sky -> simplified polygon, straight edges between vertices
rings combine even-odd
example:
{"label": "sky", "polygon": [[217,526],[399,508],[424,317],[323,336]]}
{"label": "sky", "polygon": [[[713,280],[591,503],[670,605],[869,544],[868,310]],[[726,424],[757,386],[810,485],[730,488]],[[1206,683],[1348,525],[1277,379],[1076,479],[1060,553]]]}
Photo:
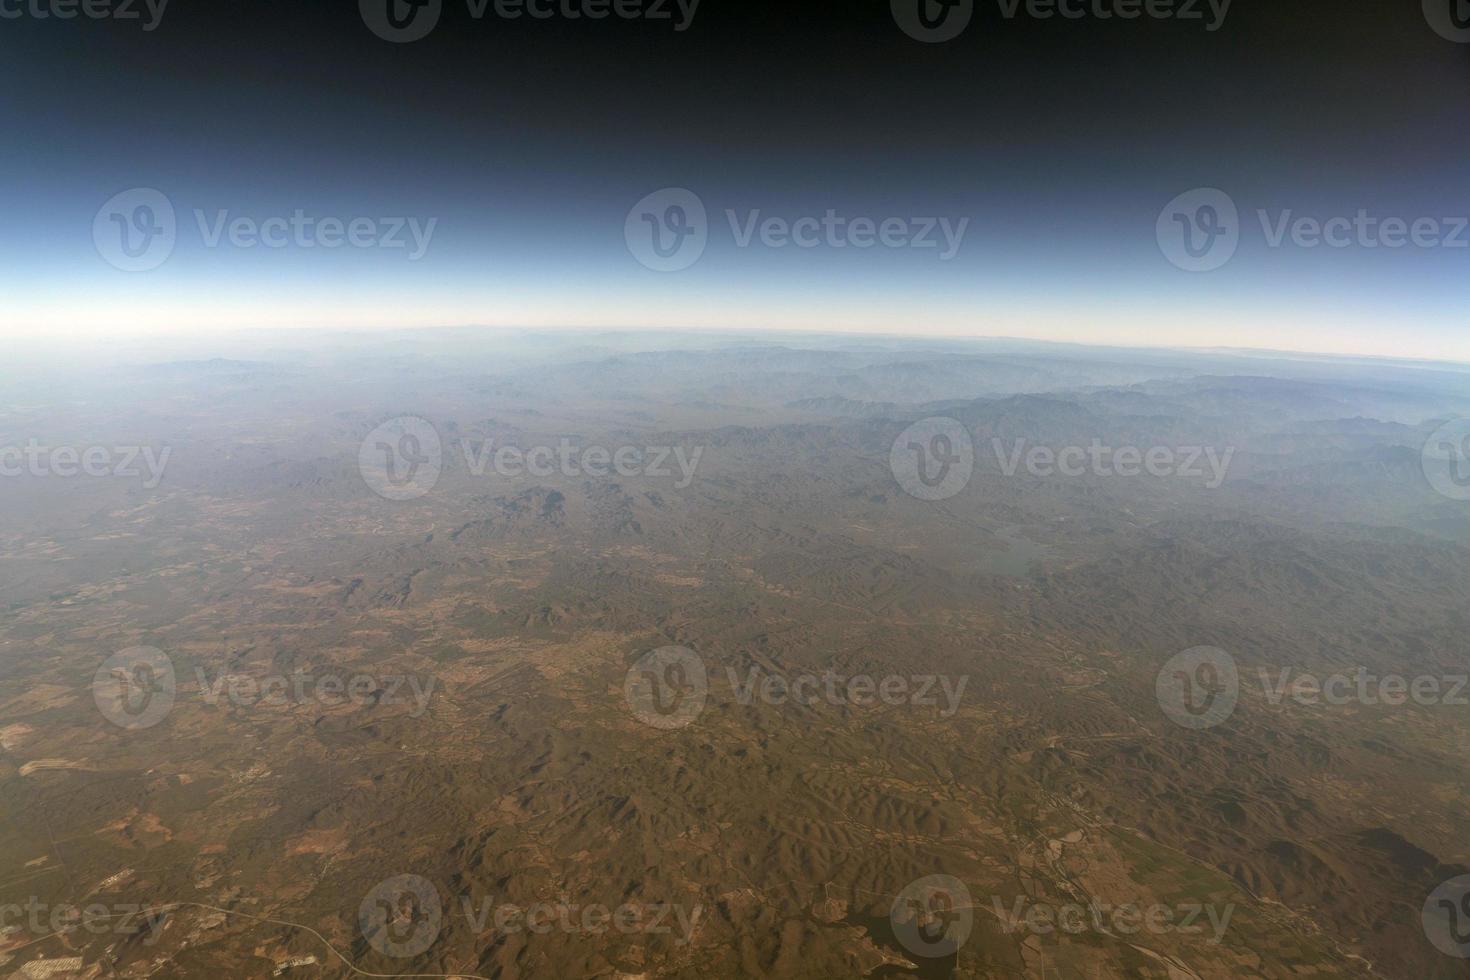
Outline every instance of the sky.
{"label": "sky", "polygon": [[1470,29],[1458,30],[1450,0],[1345,5],[1314,0],[965,0],[943,20],[937,0],[699,0],[447,0],[355,0],[218,2],[89,0],[110,16],[62,18],[67,0],[0,0],[0,322],[11,335],[93,346],[140,332],[196,336],[245,327],[371,329],[468,324],[526,327],[821,330],[923,335],[994,335],[1115,344],[1248,347],[1453,359],[1470,359],[1464,286],[1470,265]]}

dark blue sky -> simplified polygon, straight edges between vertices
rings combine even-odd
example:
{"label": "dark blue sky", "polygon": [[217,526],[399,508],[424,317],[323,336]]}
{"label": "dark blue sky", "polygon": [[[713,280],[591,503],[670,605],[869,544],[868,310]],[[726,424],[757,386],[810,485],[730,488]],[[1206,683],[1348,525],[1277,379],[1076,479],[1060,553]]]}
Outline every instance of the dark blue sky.
{"label": "dark blue sky", "polygon": [[[465,322],[598,326],[765,326],[1050,336],[1063,339],[1241,345],[1467,357],[1460,323],[1470,248],[1454,248],[1455,216],[1470,215],[1470,46],[1439,37],[1416,5],[1236,0],[1216,31],[1186,19],[1006,18],[1001,0],[980,1],[969,29],[947,44],[921,44],[899,29],[887,3],[701,1],[687,31],[661,20],[473,19],[464,0],[447,0],[439,25],[419,42],[390,44],[368,30],[356,2],[170,2],[152,31],[138,21],[36,18],[32,0],[1,2],[24,16],[0,19],[0,163],[6,221],[0,236],[0,285],[19,332],[95,336],[135,329],[203,330],[248,324],[390,326]],[[1221,188],[1238,208],[1239,248],[1211,272],[1184,272],[1166,259],[1156,225],[1166,203],[1192,188]],[[631,208],[655,190],[690,189],[705,207],[708,245],[688,269],[658,273],[638,262],[625,234]],[[818,244],[808,249],[758,235],[743,247],[737,228],[773,217],[789,224],[832,211],[843,221],[902,221],[900,237],[918,237],[928,218],[966,224],[958,249]],[[160,190],[177,216],[165,262],[147,271],[122,271],[96,244],[138,213],[130,196],[98,218],[108,199],[138,187]],[[1427,221],[1421,243],[1391,249],[1354,230],[1346,247],[1268,239],[1279,221],[1356,216]],[[371,247],[324,247],[309,235],[275,247],[209,236],[222,217],[256,227],[299,212],[309,221],[369,219]]]}

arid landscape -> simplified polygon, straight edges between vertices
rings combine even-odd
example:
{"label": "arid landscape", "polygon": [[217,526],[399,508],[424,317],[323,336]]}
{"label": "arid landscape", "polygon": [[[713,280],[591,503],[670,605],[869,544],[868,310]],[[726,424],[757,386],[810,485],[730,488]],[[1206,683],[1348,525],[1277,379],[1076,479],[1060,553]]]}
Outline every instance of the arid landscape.
{"label": "arid landscape", "polygon": [[1470,693],[1457,686],[1470,669],[1470,507],[1434,468],[1435,431],[1470,411],[1470,369],[1403,362],[976,342],[571,335],[555,339],[445,331],[407,353],[392,340],[315,339],[192,360],[139,351],[123,363],[10,367],[0,399],[0,441],[20,468],[0,488],[0,977],[939,978],[1470,977],[1470,961],[1437,948],[1428,914],[1440,887],[1470,873]]}

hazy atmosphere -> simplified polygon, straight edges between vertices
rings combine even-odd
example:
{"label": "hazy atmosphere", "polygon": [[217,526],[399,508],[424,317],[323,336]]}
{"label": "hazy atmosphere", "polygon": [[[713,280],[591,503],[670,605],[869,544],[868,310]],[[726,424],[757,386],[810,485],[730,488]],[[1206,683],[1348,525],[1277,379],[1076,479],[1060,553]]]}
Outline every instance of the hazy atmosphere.
{"label": "hazy atmosphere", "polygon": [[[0,102],[7,223],[0,258],[13,333],[94,340],[140,331],[195,335],[225,327],[535,326],[764,329],[1010,336],[1079,342],[1256,347],[1469,359],[1460,299],[1470,249],[1463,163],[1470,150],[1460,99],[1470,81],[1470,48],[1446,39],[1455,5],[1230,2],[1226,0],[964,0],[941,32],[923,28],[917,2],[772,4],[677,0],[579,0],[199,3],[111,0],[105,18],[46,16],[44,0],[7,0],[0,23],[8,95]],[[681,205],[697,233],[661,226],[676,261],[641,261],[628,234]],[[151,208],[146,257],[122,253],[118,219],[143,250],[137,207]],[[1178,220],[1186,220],[1205,261],[1188,257]],[[389,8],[419,18],[400,31],[385,19]]]}

